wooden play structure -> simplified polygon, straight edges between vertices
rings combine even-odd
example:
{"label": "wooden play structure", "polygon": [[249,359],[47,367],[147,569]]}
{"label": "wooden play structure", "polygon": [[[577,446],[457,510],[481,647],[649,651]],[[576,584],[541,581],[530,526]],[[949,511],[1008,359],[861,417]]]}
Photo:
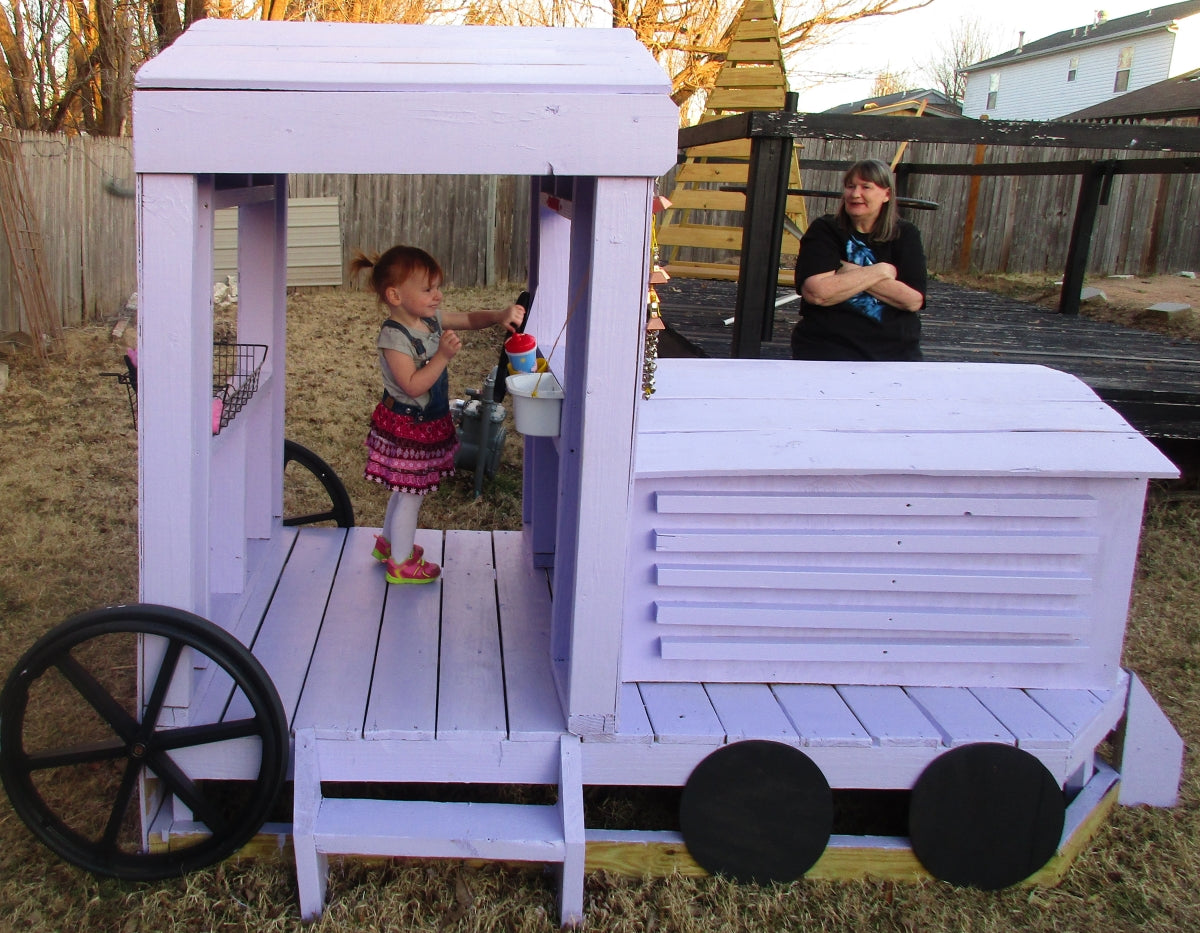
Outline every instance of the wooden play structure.
{"label": "wooden play structure", "polygon": [[[679,256],[680,248],[690,247],[739,253],[743,248],[743,224],[729,224],[726,213],[747,211],[747,188],[751,181],[751,141],[746,139],[685,148],[668,197],[671,205],[660,217],[656,234],[669,274],[686,277],[737,280],[739,269],[738,261],[685,260]],[[747,0],[730,29],[731,39],[727,54],[708,96],[701,124],[746,111],[776,111],[785,108],[788,88],[778,22],[772,0]],[[793,231],[808,227],[804,197],[790,196],[785,209]],[[798,250],[798,238],[787,231],[782,238],[780,268],[791,272]],[[793,161],[780,167],[791,189],[801,188],[798,164]]]}
{"label": "wooden play structure", "polygon": [[[1042,367],[940,364],[803,364],[754,360],[658,360],[655,393],[641,394],[654,180],[675,161],[677,120],[666,77],[627,31],[201,21],[139,72],[134,102],[140,231],[140,604],[89,611],[54,628],[26,653],[4,686],[0,767],[16,812],[54,851],[85,868],[129,878],[161,878],[229,856],[259,833],[293,840],[302,916],[320,915],[332,856],[459,857],[543,863],[556,869],[562,922],[580,921],[588,868],[675,864],[767,883],[809,876],[934,876],[960,884],[1000,888],[1069,859],[1113,802],[1173,804],[1183,745],[1136,676],[1119,664],[1147,480],[1176,474],[1170,462],[1075,378]],[[564,392],[556,432],[525,437],[523,531],[420,530],[418,540],[445,572],[429,587],[389,587],[371,553],[375,529],[285,525],[282,516],[286,310],[284,269],[288,172],[511,173],[533,178],[529,329],[551,354],[551,373]],[[239,208],[238,344],[265,348],[249,357],[256,389],[232,419],[213,426],[212,212],[228,205]],[[589,827],[584,789],[633,786],[681,788],[678,832]],[[856,837],[834,832],[834,796],[858,788],[911,792],[907,837]],[[520,784],[530,798],[470,799],[470,789]],[[273,802],[290,780],[293,809],[281,815]],[[71,805],[87,789],[98,797],[86,814]],[[1119,729],[1111,762],[1097,751]]]}

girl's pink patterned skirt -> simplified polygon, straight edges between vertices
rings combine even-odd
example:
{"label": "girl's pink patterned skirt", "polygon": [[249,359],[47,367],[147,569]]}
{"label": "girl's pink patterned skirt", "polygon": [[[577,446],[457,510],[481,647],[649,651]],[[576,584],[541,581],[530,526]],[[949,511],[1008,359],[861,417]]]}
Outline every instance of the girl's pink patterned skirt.
{"label": "girl's pink patterned skirt", "polygon": [[369,452],[364,477],[395,490],[423,494],[435,491],[441,479],[454,475],[454,454],[460,446],[451,417],[447,415],[436,420],[418,422],[410,416],[393,412],[380,403],[373,412],[370,431],[365,442]]}

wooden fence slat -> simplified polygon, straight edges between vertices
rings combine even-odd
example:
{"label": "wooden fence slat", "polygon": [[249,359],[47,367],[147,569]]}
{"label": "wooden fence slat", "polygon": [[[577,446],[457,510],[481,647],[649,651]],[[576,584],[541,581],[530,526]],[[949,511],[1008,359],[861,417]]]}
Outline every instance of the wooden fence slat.
{"label": "wooden fence slat", "polygon": [[[345,260],[355,249],[382,250],[397,242],[412,242],[429,250],[443,263],[449,284],[463,286],[526,281],[529,216],[529,179],[504,176],[330,176],[291,176],[291,197],[338,196],[342,207]],[[41,220],[51,306],[59,311],[63,326],[98,321],[117,315],[136,288],[136,244],[131,140],[18,132],[29,181],[26,196]],[[1160,175],[1148,173],[1115,178],[1108,204],[1099,207],[1086,271],[1092,274],[1150,274],[1200,270],[1200,175]],[[1060,274],[1065,268],[1079,176],[980,177],[970,264],[975,271]],[[966,177],[913,174],[908,195],[939,203],[938,211],[912,211],[909,216],[921,232],[932,271],[955,269],[963,253],[971,183]],[[797,140],[807,189],[839,190],[840,171],[828,165],[847,165],[860,158],[875,157],[891,162],[895,142],[833,138]],[[1014,148],[988,144],[987,163],[1122,159],[1131,153],[1115,149]],[[0,248],[0,333],[22,329],[21,294],[8,252]],[[970,164],[975,144],[913,142],[906,153],[910,164]],[[724,249],[686,247],[675,258],[680,262],[721,262],[736,254]],[[699,222],[741,227],[741,211],[694,211]],[[808,217],[834,210],[834,199],[808,197]],[[659,191],[672,188],[671,174],[660,181]],[[825,163],[810,172],[804,162]]]}

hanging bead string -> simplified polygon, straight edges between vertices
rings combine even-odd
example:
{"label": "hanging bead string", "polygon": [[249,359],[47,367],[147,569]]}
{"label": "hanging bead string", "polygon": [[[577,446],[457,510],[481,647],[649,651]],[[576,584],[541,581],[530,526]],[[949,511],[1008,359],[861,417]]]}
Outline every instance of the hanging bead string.
{"label": "hanging bead string", "polygon": [[[642,399],[648,399],[655,393],[655,376],[657,363],[659,332],[666,327],[662,319],[659,299],[652,280],[648,287],[647,300],[647,323],[642,373]],[[654,221],[652,210],[652,221],[650,239],[652,263],[651,268],[651,279],[659,266],[660,260],[657,236],[657,225]],[[655,201],[659,201],[656,195]]]}

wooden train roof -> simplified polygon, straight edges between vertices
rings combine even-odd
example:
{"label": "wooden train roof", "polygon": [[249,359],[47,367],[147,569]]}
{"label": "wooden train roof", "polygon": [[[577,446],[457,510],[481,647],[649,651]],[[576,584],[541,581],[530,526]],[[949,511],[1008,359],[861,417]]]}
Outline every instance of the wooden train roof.
{"label": "wooden train roof", "polygon": [[674,162],[678,119],[667,75],[629,30],[526,28],[209,20],[199,21],[137,73],[134,98],[135,166],[139,172],[195,173],[296,172],[657,176]]}

